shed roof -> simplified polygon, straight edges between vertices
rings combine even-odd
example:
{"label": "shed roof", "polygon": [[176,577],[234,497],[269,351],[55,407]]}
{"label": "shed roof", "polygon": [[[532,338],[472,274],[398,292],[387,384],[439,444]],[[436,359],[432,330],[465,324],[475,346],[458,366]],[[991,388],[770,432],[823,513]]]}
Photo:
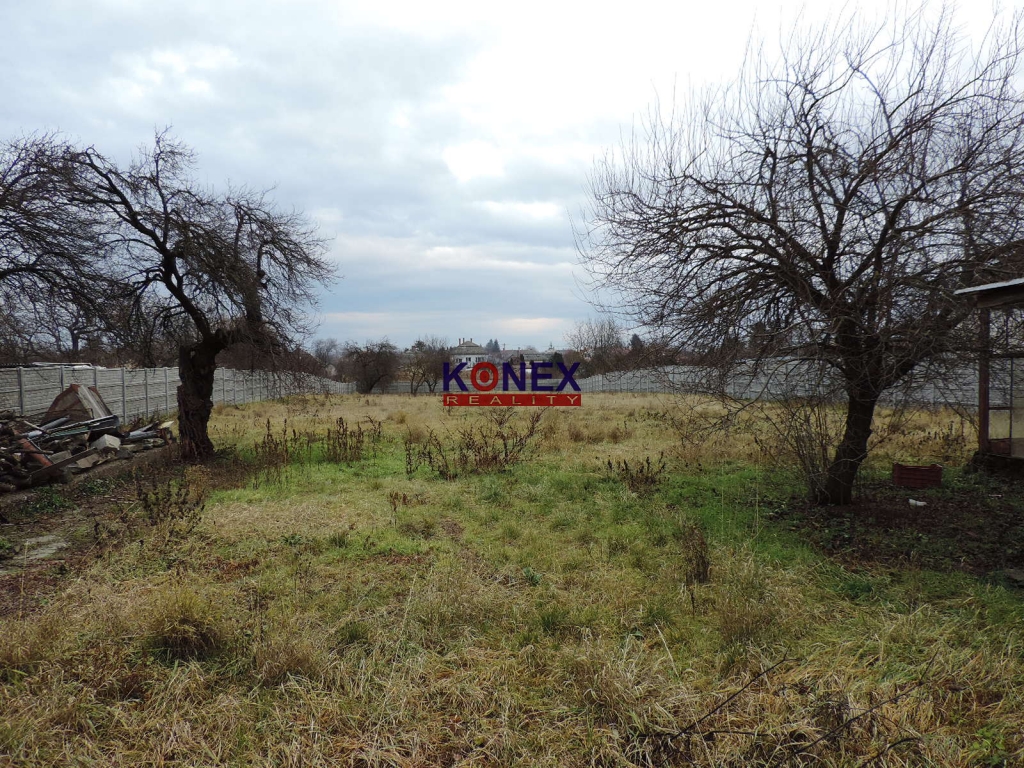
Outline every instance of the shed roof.
{"label": "shed roof", "polygon": [[968,295],[977,297],[978,307],[988,308],[1012,304],[1024,304],[1024,278],[1015,279],[965,288],[954,291],[955,295]]}

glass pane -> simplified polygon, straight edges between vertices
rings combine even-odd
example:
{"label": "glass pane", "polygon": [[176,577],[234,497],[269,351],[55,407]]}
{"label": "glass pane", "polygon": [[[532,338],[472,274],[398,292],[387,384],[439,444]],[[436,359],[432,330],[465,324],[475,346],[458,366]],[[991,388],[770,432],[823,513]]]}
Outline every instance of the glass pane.
{"label": "glass pane", "polygon": [[1017,366],[1017,370],[1013,371],[1012,361],[1008,359],[992,359],[989,366],[989,407],[1007,407],[1011,405],[1011,383],[1015,375],[1020,373],[1020,365]]}

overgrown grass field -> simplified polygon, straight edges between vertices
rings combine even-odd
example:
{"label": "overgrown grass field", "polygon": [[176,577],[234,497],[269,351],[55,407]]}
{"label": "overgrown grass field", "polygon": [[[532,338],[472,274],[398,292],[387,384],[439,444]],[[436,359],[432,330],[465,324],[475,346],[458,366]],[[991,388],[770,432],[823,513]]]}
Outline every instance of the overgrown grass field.
{"label": "overgrown grass field", "polygon": [[[577,766],[1008,766],[1024,764],[1024,604],[1021,592],[919,537],[910,518],[878,525],[878,552],[895,540],[907,557],[883,557],[826,543],[859,531],[804,514],[799,483],[766,434],[721,430],[702,442],[682,438],[675,403],[658,396],[587,395],[583,407],[542,414],[442,408],[436,396],[302,398],[215,410],[212,435],[225,456],[212,466],[172,470],[66,497],[58,506],[76,547],[64,560],[0,576],[11,596],[0,619],[0,765]],[[1017,511],[1017,490],[949,470],[945,489],[901,494],[884,487],[891,460],[963,461],[975,437],[955,414],[941,411],[911,417],[875,452],[862,493],[906,506],[909,496],[943,508],[971,498]],[[1012,555],[1020,528],[999,535]],[[46,512],[23,525],[45,525]]]}

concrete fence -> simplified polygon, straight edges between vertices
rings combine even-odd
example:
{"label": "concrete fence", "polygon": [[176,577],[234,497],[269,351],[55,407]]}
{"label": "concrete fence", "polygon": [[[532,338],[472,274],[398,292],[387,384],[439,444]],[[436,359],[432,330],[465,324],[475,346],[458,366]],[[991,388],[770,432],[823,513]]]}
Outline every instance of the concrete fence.
{"label": "concrete fence", "polygon": [[[765,399],[774,400],[815,395],[826,391],[841,392],[840,382],[824,368],[812,362],[802,360],[776,359],[760,365],[739,364],[725,375],[713,369],[699,366],[674,366],[608,373],[576,380],[583,393],[685,393],[706,392],[723,393],[741,400]],[[948,367],[934,375],[920,372],[883,396],[883,402],[900,401],[932,406],[951,405],[970,407],[978,404],[978,378],[976,369],[968,367]],[[410,382],[394,382],[384,387],[375,387],[372,394],[411,394]],[[415,394],[441,397],[441,384],[431,394],[426,385],[422,383]],[[1007,377],[993,365],[992,384],[995,389]],[[557,373],[546,384],[557,385],[560,379]],[[462,379],[471,391],[476,391],[465,375]]]}
{"label": "concrete fence", "polygon": [[[616,372],[576,379],[583,393],[690,393],[707,392],[722,393],[741,400],[765,399],[772,400],[811,396],[827,391],[841,392],[841,384],[815,363],[799,360],[777,359],[761,365],[738,365],[724,376],[716,370],[699,366],[675,366]],[[978,403],[978,374],[974,367],[948,367],[933,376],[923,371],[882,396],[883,402],[901,402],[935,406],[949,405],[975,407]],[[409,382],[400,381],[373,388],[372,394],[412,394]],[[993,365],[991,382],[994,390],[999,388],[1004,378],[1008,384],[1010,376]],[[414,394],[439,397],[443,394],[440,382],[432,394],[424,383],[418,387]],[[556,373],[546,384],[558,385],[560,378]],[[465,375],[463,380],[470,391],[476,391]],[[354,392],[354,384],[347,384],[348,391]]]}
{"label": "concrete fence", "polygon": [[[47,366],[0,369],[0,411],[13,411],[23,416],[45,412],[55,397],[72,383],[96,387],[112,412],[126,420],[174,411],[177,407],[178,368],[137,369],[123,368],[110,369],[73,366]],[[215,373],[213,402],[234,404],[276,399],[290,394],[309,393],[354,393],[354,385],[303,374],[254,371],[240,371],[218,368]]]}
{"label": "concrete fence", "polygon": [[[777,400],[792,397],[804,397],[830,390],[838,392],[841,388],[837,381],[830,382],[827,375],[817,371],[813,365],[800,361],[776,361],[773,365],[747,368],[739,366],[722,380],[716,371],[698,366],[676,366],[610,373],[581,379],[577,381],[583,392],[660,393],[723,392],[731,397],[747,400],[756,399]],[[899,401],[936,406],[947,405],[978,406],[978,371],[972,368],[945,369],[940,375],[930,376],[922,374],[882,396],[884,401]],[[997,384],[997,374],[993,370],[993,386]]]}

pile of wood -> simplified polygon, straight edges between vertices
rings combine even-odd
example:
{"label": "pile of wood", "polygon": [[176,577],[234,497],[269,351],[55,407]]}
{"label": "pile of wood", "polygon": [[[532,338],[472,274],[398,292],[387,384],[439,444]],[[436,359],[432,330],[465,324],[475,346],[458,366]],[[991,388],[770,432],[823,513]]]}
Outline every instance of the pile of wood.
{"label": "pile of wood", "polygon": [[113,459],[131,459],[136,452],[165,445],[173,441],[171,430],[172,422],[154,422],[131,429],[122,428],[119,417],[111,413],[96,388],[73,384],[55,399],[46,413],[31,417],[18,416],[13,413],[0,413],[0,493],[67,479],[70,474],[86,471],[97,465]]}

